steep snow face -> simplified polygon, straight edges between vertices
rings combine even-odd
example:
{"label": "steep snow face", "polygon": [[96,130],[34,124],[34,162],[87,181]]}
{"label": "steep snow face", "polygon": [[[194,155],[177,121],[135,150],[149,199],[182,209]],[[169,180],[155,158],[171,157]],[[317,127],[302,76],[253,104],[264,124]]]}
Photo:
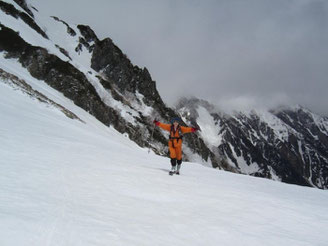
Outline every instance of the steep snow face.
{"label": "steep snow face", "polygon": [[[0,14],[1,23],[11,29],[19,32],[20,36],[28,43],[35,46],[45,47],[48,51],[50,53],[55,55],[64,61],[70,62],[80,70],[84,72],[92,71],[91,66],[91,60],[92,52],[86,46],[80,45],[80,40],[84,38],[80,31],[77,27],[77,25],[69,25],[63,21],[55,17],[45,16],[42,12],[36,11],[32,8],[30,8],[34,16],[33,18],[39,26],[47,35],[48,39],[45,38],[35,31],[20,18],[16,18],[1,11]],[[10,0],[6,0],[6,2],[15,6],[15,8],[22,12],[26,12],[18,4]],[[88,45],[91,47],[94,43],[89,41]],[[69,28],[74,34],[68,32]],[[66,53],[64,55],[62,51]]]}
{"label": "steep snow face", "polygon": [[[85,73],[89,71],[93,71],[91,67],[91,63],[92,51],[85,46],[80,44],[80,40],[84,38],[80,31],[77,27],[77,25],[69,25],[63,21],[55,17],[46,16],[39,12],[34,11],[35,17],[36,22],[40,24],[44,30],[46,30],[48,36],[50,40],[54,43],[56,47],[64,49],[67,53],[70,59],[65,58],[71,62],[71,63],[81,71]],[[95,42],[90,42],[87,44],[91,47]],[[74,34],[68,32],[69,27]]]}
{"label": "steep snow face", "polygon": [[[252,162],[248,164],[247,162],[242,155],[236,153],[233,146],[230,143],[230,147],[232,151],[232,158],[229,158],[228,161],[230,165],[235,167],[239,169],[243,174],[249,174],[247,175],[253,174],[259,171],[260,169],[260,168],[256,162]],[[233,158],[235,161],[234,163],[232,160]],[[249,155],[248,157],[250,158]]]}
{"label": "steep snow face", "polygon": [[[62,54],[58,48],[56,48],[56,44],[50,40],[45,38],[34,30],[25,22],[20,18],[16,18],[0,10],[0,16],[1,24],[17,32],[19,32],[19,35],[28,43],[29,43],[34,46],[44,47],[51,53],[57,56],[61,59],[65,61],[69,60],[66,56]],[[14,1],[11,1],[7,0],[6,2],[15,6],[23,12],[25,11],[19,7]]]}
{"label": "steep snow face", "polygon": [[[36,90],[77,115],[82,121],[70,119],[55,107],[40,101],[28,95],[0,80],[0,146],[0,240],[2,246],[23,245],[54,245],[58,246],[71,245],[192,245],[224,245],[228,246],[243,245],[247,246],[278,245],[294,246],[325,245],[327,240],[325,234],[328,217],[328,195],[325,191],[287,184],[215,170],[193,163],[183,163],[180,176],[168,176],[169,159],[157,156],[140,147],[113,129],[107,127],[59,93],[42,82],[34,79],[22,70],[19,75]],[[6,63],[8,71],[12,64]]]}
{"label": "steep snow face", "polygon": [[197,119],[197,123],[200,127],[201,131],[200,134],[201,136],[208,145],[212,147],[218,147],[221,143],[222,140],[220,135],[219,134],[221,129],[220,128],[220,122],[215,122],[213,118],[210,114],[204,107],[200,106],[197,108],[197,112],[199,116]]}
{"label": "steep snow face", "polygon": [[[91,68],[91,63],[92,51],[85,46],[80,44],[80,40],[84,38],[76,25],[69,26],[68,24],[54,17],[45,16],[41,13],[32,9],[36,23],[45,31],[49,38],[49,39],[43,38],[40,34],[33,30],[20,18],[16,18],[1,11],[0,12],[1,23],[13,30],[18,31],[20,35],[25,41],[34,46],[38,46],[46,48],[50,53],[55,55],[62,60],[70,63],[85,74],[89,81],[95,88],[100,96],[107,105],[114,107],[117,111],[121,113],[122,117],[127,119],[131,123],[136,124],[134,117],[138,115],[136,111],[116,100],[112,97],[111,93],[104,89],[97,77],[100,75]],[[6,1],[22,11],[24,11],[13,1]],[[76,35],[71,35],[67,32],[69,27]],[[89,42],[87,46],[92,47],[93,42]],[[66,56],[59,50],[62,48]]]}
{"label": "steep snow face", "polygon": [[[274,133],[275,138],[276,138],[282,141],[282,142],[287,141],[289,136],[290,132],[295,132],[285,124],[277,117],[273,114],[267,111],[263,110],[255,110],[257,111],[253,111],[253,115],[259,117],[260,121],[266,123],[268,127],[272,129]],[[266,138],[266,134],[265,132],[261,132],[265,139]]]}

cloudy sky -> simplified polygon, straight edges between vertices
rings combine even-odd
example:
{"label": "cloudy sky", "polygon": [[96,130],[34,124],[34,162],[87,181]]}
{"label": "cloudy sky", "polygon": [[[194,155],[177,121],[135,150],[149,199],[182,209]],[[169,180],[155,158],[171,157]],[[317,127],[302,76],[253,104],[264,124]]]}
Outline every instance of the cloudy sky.
{"label": "cloudy sky", "polygon": [[321,113],[328,114],[328,1],[324,0],[174,0],[58,0],[29,0],[30,3],[46,14],[55,15],[72,24],[88,24],[93,28],[100,39],[110,37],[127,55],[135,65],[148,68],[164,101],[171,107],[180,96],[194,96],[209,100],[222,108],[231,109],[274,107],[284,104],[300,104]]}

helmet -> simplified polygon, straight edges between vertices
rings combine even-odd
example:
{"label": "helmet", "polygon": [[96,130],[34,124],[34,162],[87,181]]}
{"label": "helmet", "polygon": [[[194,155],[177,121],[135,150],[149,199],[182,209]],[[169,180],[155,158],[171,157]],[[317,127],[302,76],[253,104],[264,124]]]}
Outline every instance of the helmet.
{"label": "helmet", "polygon": [[179,117],[175,117],[171,119],[171,123],[173,124],[174,122],[178,122],[180,124],[181,123],[181,119]]}

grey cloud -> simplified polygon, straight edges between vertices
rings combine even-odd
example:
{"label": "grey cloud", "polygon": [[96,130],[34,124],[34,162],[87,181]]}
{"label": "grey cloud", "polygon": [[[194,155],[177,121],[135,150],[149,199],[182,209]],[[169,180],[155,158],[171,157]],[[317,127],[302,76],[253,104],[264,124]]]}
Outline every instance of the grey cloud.
{"label": "grey cloud", "polygon": [[[84,0],[74,1],[44,1],[30,0],[31,4],[50,15],[57,15],[71,23],[82,23],[89,24],[101,38],[110,37],[128,56],[135,65],[148,67],[164,100],[171,106],[181,96],[191,95],[210,100],[222,107],[239,108],[262,106],[273,107],[283,104],[301,104],[319,112],[327,114],[328,100],[326,96],[328,71],[328,2],[323,0],[218,0],[196,1],[192,0],[168,1],[153,1],[149,0],[131,1]],[[80,11],[71,12],[74,7]]]}

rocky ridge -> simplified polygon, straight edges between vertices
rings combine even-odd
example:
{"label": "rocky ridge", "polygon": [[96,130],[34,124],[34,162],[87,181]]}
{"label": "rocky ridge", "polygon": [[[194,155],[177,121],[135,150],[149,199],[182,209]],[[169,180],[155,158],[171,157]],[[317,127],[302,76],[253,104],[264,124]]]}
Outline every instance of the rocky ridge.
{"label": "rocky ridge", "polygon": [[[201,118],[206,113],[209,119],[206,123],[212,121],[213,128],[217,130],[214,143],[211,149],[216,149],[222,157],[228,162],[230,166],[237,169],[240,173],[277,180],[289,183],[321,188],[326,190],[328,186],[328,121],[327,117],[320,116],[301,106],[289,107],[268,111],[253,110],[249,112],[236,112],[233,114],[227,114],[204,100],[194,99],[183,99],[177,106],[178,111],[183,115],[186,122],[197,122],[200,126],[204,125]],[[206,140],[209,130],[204,127],[202,137]]]}
{"label": "rocky ridge", "polygon": [[[141,147],[148,147],[157,153],[163,155],[167,155],[167,134],[152,125],[154,117],[167,123],[172,117],[178,116],[177,112],[164,104],[156,88],[156,82],[152,80],[151,76],[147,68],[140,68],[132,64],[128,58],[113,42],[109,37],[101,41],[89,26],[83,25],[71,26],[67,23],[54,16],[47,18],[58,28],[62,28],[62,36],[57,39],[51,32],[51,27],[47,27],[47,31],[40,31],[33,26],[43,27],[43,23],[37,25],[39,12],[34,8],[22,1],[15,1],[25,10],[29,7],[29,12],[21,12],[14,3],[2,3],[2,11],[7,15],[24,22],[31,28],[30,32],[36,31],[39,35],[38,39],[42,40],[46,39],[52,42],[52,46],[42,47],[25,40],[20,31],[12,29],[10,23],[0,22],[0,52],[8,59],[16,59],[34,78],[44,81],[70,99],[77,105],[93,115],[105,125],[113,127],[122,133],[126,134]],[[189,160],[200,156],[204,161],[216,167],[223,168],[219,156],[208,148],[199,136],[195,135],[186,137],[184,143],[187,150],[184,159]],[[89,66],[81,66],[82,57],[89,57]],[[56,40],[67,39],[69,43],[56,43]],[[76,42],[75,49],[70,44]],[[19,18],[26,15],[30,18]]]}

